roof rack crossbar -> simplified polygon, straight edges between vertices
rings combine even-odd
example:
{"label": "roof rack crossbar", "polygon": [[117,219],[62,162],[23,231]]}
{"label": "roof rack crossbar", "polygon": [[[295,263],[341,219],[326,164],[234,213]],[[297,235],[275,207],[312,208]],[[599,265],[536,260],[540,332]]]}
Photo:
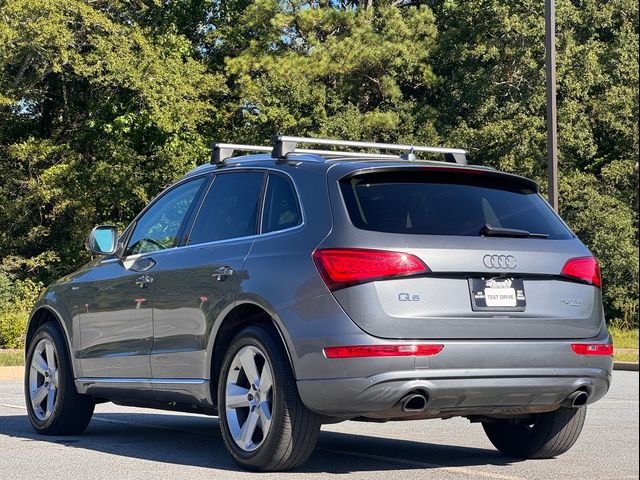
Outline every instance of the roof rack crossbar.
{"label": "roof rack crossbar", "polygon": [[[213,145],[211,163],[215,165],[223,165],[226,159],[233,157],[235,151],[254,152],[270,152],[273,159],[284,159],[290,154],[300,154],[317,155],[327,158],[382,159],[401,159],[411,161],[415,160],[415,152],[425,152],[443,154],[446,162],[455,163],[467,166],[466,151],[462,149],[394,144],[324,139],[316,138],[281,136],[273,136],[273,146],[267,146],[225,143],[217,143]],[[359,148],[371,148],[404,152],[400,154],[374,153],[296,148],[299,143],[315,145],[341,146]]]}
{"label": "roof rack crossbar", "polygon": [[[253,145],[233,144],[221,144],[214,144],[213,147],[211,163],[215,165],[220,165],[224,164],[226,159],[233,157],[235,151],[256,152],[267,152],[271,153],[274,147]],[[389,154],[371,154],[363,152],[344,152],[328,150],[306,149],[296,149],[289,153],[298,154],[318,155],[325,157],[334,158],[338,157],[360,159],[358,158],[385,159],[396,159],[401,158],[397,155]]]}
{"label": "roof rack crossbar", "polygon": [[272,139],[273,147],[272,158],[284,158],[287,154],[296,152],[298,143],[314,145],[323,145],[343,147],[366,148],[385,150],[400,151],[405,152],[404,158],[408,159],[412,159],[412,153],[419,152],[437,153],[445,155],[446,161],[463,165],[467,165],[466,156],[466,151],[462,149],[411,145],[368,142],[302,137],[275,135]]}

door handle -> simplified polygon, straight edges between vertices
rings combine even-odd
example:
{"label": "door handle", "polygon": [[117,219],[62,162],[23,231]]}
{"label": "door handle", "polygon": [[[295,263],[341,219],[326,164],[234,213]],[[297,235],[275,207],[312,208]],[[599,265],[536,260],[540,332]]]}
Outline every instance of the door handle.
{"label": "door handle", "polygon": [[154,280],[152,276],[146,275],[142,275],[136,279],[135,284],[139,286],[140,288],[144,288],[147,285],[153,283]]}
{"label": "door handle", "polygon": [[216,269],[214,271],[212,275],[216,280],[220,282],[226,280],[227,277],[231,276],[235,272],[231,268],[227,266],[223,266]]}

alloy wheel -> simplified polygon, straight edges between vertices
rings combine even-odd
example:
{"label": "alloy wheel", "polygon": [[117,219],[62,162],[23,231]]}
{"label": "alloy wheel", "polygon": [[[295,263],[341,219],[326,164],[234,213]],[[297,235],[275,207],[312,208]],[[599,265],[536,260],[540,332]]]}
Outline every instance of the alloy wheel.
{"label": "alloy wheel", "polygon": [[265,354],[257,346],[250,345],[242,348],[237,352],[229,367],[226,380],[225,395],[225,413],[230,433],[238,447],[247,452],[253,451],[260,447],[266,438],[271,425],[273,400],[272,395],[273,377],[272,370]]}
{"label": "alloy wheel", "polygon": [[35,347],[33,353],[30,366],[29,379],[29,387],[30,399],[33,411],[38,420],[45,421],[52,415],[58,395],[58,362],[57,353],[54,344],[50,339],[44,338],[39,341]]}

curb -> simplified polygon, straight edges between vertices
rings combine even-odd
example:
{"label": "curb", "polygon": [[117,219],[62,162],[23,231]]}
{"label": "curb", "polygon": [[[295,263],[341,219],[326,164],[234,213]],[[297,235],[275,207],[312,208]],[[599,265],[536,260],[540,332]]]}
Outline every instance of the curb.
{"label": "curb", "polygon": [[639,364],[634,362],[614,362],[614,367],[613,365],[614,370],[633,371],[639,371]]}
{"label": "curb", "polygon": [[24,376],[24,366],[0,366],[0,380],[13,380],[22,379]]}

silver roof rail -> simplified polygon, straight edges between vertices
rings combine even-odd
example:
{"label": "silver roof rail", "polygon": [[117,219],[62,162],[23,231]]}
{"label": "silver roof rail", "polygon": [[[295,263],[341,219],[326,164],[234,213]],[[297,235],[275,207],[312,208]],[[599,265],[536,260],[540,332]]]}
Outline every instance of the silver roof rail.
{"label": "silver roof rail", "polygon": [[[301,154],[318,155],[327,158],[381,159],[412,161],[416,159],[415,152],[423,152],[443,154],[445,161],[462,165],[467,165],[466,156],[466,151],[461,149],[381,143],[350,141],[288,136],[273,136],[273,146],[265,146],[224,143],[213,144],[211,163],[215,165],[223,165],[226,159],[233,157],[235,151],[254,152],[270,152],[273,159],[284,159],[290,154]],[[342,146],[360,148],[372,148],[383,150],[401,151],[403,154],[394,154],[325,150],[297,148],[298,143],[314,145]]]}
{"label": "silver roof rail", "polygon": [[[466,155],[466,151],[462,149],[424,146],[354,141],[316,138],[275,135],[272,139],[273,147],[272,158],[283,158],[290,153],[298,153],[300,150],[296,148],[299,143],[311,145],[321,145],[358,148],[400,151],[405,152],[399,157],[405,160],[415,160],[415,152],[422,152],[442,154],[445,156],[445,161],[463,165],[467,165]],[[334,156],[351,156],[351,152],[332,152]],[[365,153],[363,157],[371,155]]]}

